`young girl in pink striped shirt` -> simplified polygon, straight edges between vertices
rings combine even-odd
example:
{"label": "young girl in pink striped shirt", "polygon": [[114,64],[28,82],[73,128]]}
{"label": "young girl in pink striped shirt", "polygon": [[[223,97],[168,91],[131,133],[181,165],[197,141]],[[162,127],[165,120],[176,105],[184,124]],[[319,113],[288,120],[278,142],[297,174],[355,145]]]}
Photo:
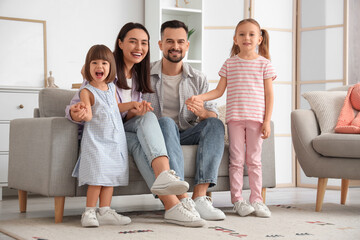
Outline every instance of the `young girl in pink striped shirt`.
{"label": "young girl in pink striped shirt", "polygon": [[[253,19],[244,19],[237,24],[233,39],[234,43],[231,52],[231,57],[226,60],[219,72],[220,77],[220,81],[215,89],[207,93],[191,97],[188,101],[206,101],[215,99],[221,97],[227,88],[226,122],[228,126],[230,161],[229,170],[231,198],[235,211],[241,216],[246,216],[254,212],[256,216],[263,217],[270,217],[271,213],[267,206],[263,203],[263,199],[261,195],[262,185],[261,153],[263,140],[269,137],[271,133],[270,123],[273,107],[273,91],[272,82],[276,77],[275,73],[270,61],[269,50],[269,37],[267,31],[260,28],[258,22]],[[249,182],[251,191],[250,200],[250,204],[244,200],[242,196],[244,163],[246,162],[248,169]]]}

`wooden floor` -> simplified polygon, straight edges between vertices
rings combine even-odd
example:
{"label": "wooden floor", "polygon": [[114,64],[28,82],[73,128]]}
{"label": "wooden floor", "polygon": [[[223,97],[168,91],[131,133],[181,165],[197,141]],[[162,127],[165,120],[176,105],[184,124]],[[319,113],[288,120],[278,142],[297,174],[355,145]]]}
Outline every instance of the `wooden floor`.
{"label": "wooden floor", "polygon": [[[27,218],[54,217],[54,202],[53,198],[49,198],[36,196],[29,196],[27,206],[27,213],[19,213],[18,201],[16,197],[4,197],[0,203],[0,221],[14,219]],[[266,198],[266,205],[289,204],[298,204],[313,203],[315,210],[316,189],[302,188],[276,188],[272,189],[267,189]],[[112,207],[118,211],[122,212],[137,211],[147,211],[163,209],[159,200],[154,199],[152,195],[137,195],[135,196],[128,196],[114,197],[112,201]],[[70,198],[71,197],[65,199],[65,206],[64,215],[81,215],[85,206],[85,197],[80,197]],[[231,207],[230,194],[229,192],[219,192],[217,193],[213,193],[213,202],[216,207]],[[336,203],[340,204],[340,190],[327,190],[324,199],[324,203]],[[349,188],[347,200],[346,204],[359,204],[360,194],[360,188]],[[12,239],[0,233],[0,240],[8,240]],[[247,200],[248,198],[250,191],[244,191],[244,196]]]}

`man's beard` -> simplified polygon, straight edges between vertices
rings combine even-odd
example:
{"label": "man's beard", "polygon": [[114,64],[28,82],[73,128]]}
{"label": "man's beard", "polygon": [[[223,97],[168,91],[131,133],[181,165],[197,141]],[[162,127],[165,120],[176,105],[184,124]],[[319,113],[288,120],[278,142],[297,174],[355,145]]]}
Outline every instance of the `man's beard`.
{"label": "man's beard", "polygon": [[179,57],[171,57],[169,52],[172,51],[176,51],[174,50],[169,50],[167,55],[165,54],[163,54],[165,58],[169,61],[173,63],[177,63],[181,61],[184,57],[183,55],[182,57],[182,52],[181,50],[177,51],[179,52]]}

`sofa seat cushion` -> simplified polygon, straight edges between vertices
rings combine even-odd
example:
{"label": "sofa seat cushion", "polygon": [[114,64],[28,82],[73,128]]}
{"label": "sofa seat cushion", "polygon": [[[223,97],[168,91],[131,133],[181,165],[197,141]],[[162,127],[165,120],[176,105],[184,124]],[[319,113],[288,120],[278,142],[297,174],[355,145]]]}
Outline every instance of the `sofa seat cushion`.
{"label": "sofa seat cushion", "polygon": [[324,156],[330,157],[334,157],[359,158],[360,160],[360,134],[348,134],[328,133],[319,135],[319,136],[313,139],[312,143],[315,150],[320,154]]}

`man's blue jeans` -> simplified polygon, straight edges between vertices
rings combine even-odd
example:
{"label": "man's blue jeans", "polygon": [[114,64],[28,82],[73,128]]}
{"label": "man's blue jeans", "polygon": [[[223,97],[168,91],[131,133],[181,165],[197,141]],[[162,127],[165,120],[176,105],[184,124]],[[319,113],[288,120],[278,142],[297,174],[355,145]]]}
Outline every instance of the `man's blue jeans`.
{"label": "man's blue jeans", "polygon": [[154,159],[161,156],[168,156],[162,132],[158,122],[157,118],[153,112],[149,112],[142,116],[135,117],[124,123],[124,127],[126,135],[128,148],[129,153],[133,156],[135,162],[141,174],[145,180],[150,189],[155,179],[154,173],[151,164]]}
{"label": "man's blue jeans", "polygon": [[172,119],[167,117],[159,118],[159,123],[162,130],[169,157],[170,164],[170,168],[176,171],[176,172],[183,181],[184,177],[184,159],[181,145],[198,145],[195,167],[195,185],[203,183],[210,183],[209,188],[217,184],[218,169],[223,155],[224,147],[224,126],[220,119],[214,118],[208,118],[200,122],[195,126],[183,131],[179,131],[178,127]]}

